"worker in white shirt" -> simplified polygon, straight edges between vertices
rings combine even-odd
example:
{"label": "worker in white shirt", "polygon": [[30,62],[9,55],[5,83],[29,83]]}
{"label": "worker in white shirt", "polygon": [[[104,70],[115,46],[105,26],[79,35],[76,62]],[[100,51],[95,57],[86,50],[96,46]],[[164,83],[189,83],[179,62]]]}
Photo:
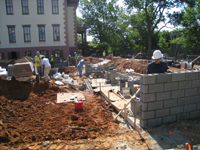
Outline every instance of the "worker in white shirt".
{"label": "worker in white shirt", "polygon": [[[45,56],[42,56],[41,65],[42,67],[44,64],[44,74],[46,81],[49,81],[50,79],[49,75],[48,77],[49,72],[50,74],[51,66],[49,62],[49,59],[44,57]],[[40,70],[43,71],[43,69]]]}

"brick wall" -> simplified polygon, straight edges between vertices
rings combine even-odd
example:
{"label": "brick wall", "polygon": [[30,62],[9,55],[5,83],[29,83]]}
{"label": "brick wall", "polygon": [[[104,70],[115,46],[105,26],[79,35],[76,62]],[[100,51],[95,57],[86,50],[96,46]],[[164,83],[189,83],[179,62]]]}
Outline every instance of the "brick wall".
{"label": "brick wall", "polygon": [[142,75],[140,82],[141,86],[140,98],[141,102],[141,123],[140,123],[143,128],[160,125],[167,123],[174,122],[178,120],[189,119],[200,117],[200,71],[187,71],[189,72],[184,72],[164,74],[148,74]]}

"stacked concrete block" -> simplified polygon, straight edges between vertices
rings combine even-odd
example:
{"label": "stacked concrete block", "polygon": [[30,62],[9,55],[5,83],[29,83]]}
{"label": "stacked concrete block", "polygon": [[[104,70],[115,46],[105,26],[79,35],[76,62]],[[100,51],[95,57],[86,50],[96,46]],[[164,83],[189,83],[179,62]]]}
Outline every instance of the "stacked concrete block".
{"label": "stacked concrete block", "polygon": [[105,71],[105,77],[107,80],[111,80],[111,73],[109,71]]}
{"label": "stacked concrete block", "polygon": [[9,64],[8,67],[8,76],[12,76],[13,74],[12,75],[13,68],[13,64]]}
{"label": "stacked concrete block", "polygon": [[148,74],[142,75],[140,82],[141,86],[140,97],[141,103],[141,126],[144,128],[160,125],[171,122],[174,122],[178,120],[190,119],[193,118],[200,117],[200,71],[187,71],[189,72],[184,72],[164,74]]}
{"label": "stacked concrete block", "polygon": [[92,74],[93,68],[92,70],[92,65],[90,64],[86,64],[85,67],[85,72],[86,76],[88,76]]}
{"label": "stacked concrete block", "polygon": [[115,70],[110,70],[111,76],[111,84],[118,84],[118,80],[117,82],[116,77],[118,77],[118,73],[117,69],[113,69]]}

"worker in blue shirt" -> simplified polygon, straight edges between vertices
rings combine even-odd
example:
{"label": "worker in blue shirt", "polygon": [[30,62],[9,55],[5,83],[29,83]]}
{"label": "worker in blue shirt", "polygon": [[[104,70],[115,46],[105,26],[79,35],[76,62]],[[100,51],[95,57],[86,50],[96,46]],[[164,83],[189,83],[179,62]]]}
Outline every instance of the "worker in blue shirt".
{"label": "worker in blue shirt", "polygon": [[160,50],[155,50],[153,53],[152,59],[154,60],[154,61],[148,64],[147,70],[147,74],[160,73],[170,72],[172,71],[168,68],[167,63],[162,61],[163,54],[162,54]]}
{"label": "worker in blue shirt", "polygon": [[85,60],[81,59],[78,64],[77,67],[78,67],[79,75],[80,79],[82,76],[82,72],[84,61]]}

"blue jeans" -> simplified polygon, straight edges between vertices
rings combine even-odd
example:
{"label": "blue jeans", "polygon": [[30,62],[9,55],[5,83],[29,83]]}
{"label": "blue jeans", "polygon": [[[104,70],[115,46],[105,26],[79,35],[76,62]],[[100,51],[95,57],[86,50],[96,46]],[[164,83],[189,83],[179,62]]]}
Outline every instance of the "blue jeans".
{"label": "blue jeans", "polygon": [[79,75],[79,77],[82,77],[82,68],[78,67]]}

